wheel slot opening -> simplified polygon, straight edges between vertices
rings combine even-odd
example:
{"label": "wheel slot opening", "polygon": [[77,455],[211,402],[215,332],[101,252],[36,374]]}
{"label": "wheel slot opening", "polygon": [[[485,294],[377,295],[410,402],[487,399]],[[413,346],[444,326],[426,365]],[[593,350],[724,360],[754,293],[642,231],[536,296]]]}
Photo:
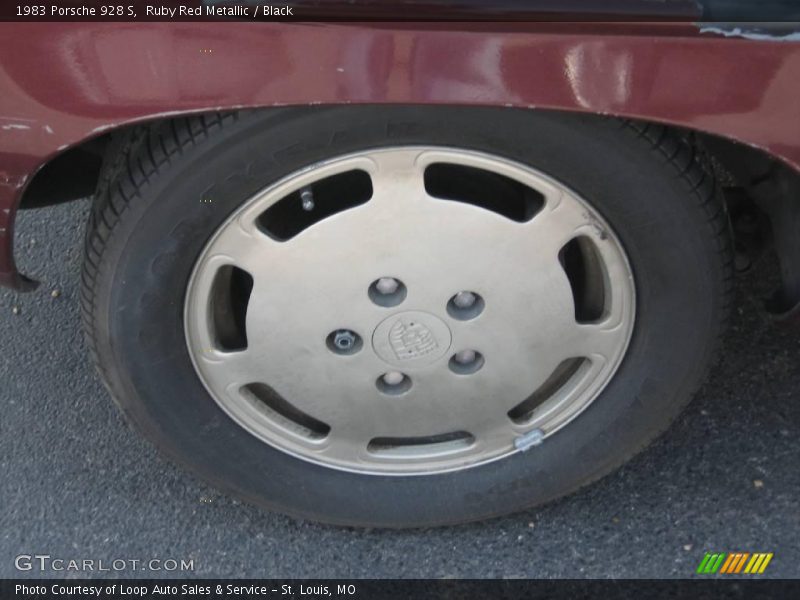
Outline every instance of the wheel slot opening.
{"label": "wheel slot opening", "polygon": [[216,273],[210,296],[210,311],[212,326],[212,338],[218,350],[227,351],[237,351],[246,349],[248,345],[246,330],[246,315],[253,284],[253,277],[247,272],[235,266],[228,265],[220,268]]}
{"label": "wheel slot opening", "polygon": [[531,220],[544,206],[544,196],[535,190],[511,178],[486,170],[462,165],[446,163],[434,163],[427,167],[424,174],[424,182],[427,193],[435,198],[466,203],[491,211],[517,222],[526,222]]}
{"label": "wheel slot opening", "polygon": [[584,364],[589,361],[585,358],[572,358],[562,361],[544,383],[528,397],[508,412],[509,418],[517,424],[523,424],[530,420],[536,410],[547,400],[557,393],[580,371]]}
{"label": "wheel slot opening", "polygon": [[[373,194],[372,182],[369,174],[361,170],[353,170],[327,177],[317,181],[311,185],[294,191],[281,199],[260,215],[257,221],[259,228],[265,233],[277,241],[287,241],[312,225],[340,212],[359,206],[370,200]],[[304,202],[303,192],[312,192],[308,198],[311,202]]]}
{"label": "wheel slot opening", "polygon": [[575,319],[577,323],[587,324],[599,321],[604,315],[606,311],[607,285],[607,277],[595,244],[588,237],[579,236],[567,243],[561,250],[559,254],[559,259],[570,283],[574,302]]}
{"label": "wheel slot opening", "polygon": [[474,444],[475,440],[473,435],[464,431],[456,431],[432,436],[410,437],[381,437],[373,438],[369,443],[367,449],[371,454],[388,457],[407,458],[441,455],[460,451],[468,448]]}
{"label": "wheel slot opening", "polygon": [[243,396],[264,415],[279,426],[314,441],[318,441],[327,437],[331,430],[330,426],[302,411],[286,400],[271,387],[263,383],[252,383],[242,387],[240,391]]}

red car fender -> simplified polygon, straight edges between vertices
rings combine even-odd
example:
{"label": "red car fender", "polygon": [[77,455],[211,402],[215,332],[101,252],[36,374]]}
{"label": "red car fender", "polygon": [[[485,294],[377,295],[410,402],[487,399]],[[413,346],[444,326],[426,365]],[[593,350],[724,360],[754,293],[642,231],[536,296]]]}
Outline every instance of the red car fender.
{"label": "red car fender", "polygon": [[27,184],[43,164],[66,149],[116,127],[143,120],[204,111],[266,106],[359,103],[456,104],[568,110],[654,120],[720,135],[766,150],[795,169],[800,169],[800,43],[770,39],[753,40],[700,31],[696,25],[477,23],[310,24],[294,23],[117,23],[1,23],[0,33],[0,284],[20,288],[27,285],[14,266],[12,247],[14,214]]}

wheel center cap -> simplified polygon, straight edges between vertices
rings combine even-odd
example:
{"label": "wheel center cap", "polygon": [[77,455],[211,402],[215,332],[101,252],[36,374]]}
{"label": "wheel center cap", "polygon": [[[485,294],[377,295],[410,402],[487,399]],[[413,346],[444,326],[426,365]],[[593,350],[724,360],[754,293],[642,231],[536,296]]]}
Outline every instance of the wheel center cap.
{"label": "wheel center cap", "polygon": [[406,311],[388,317],[376,327],[372,338],[373,350],[388,364],[405,369],[429,365],[447,353],[453,340],[449,327],[439,318],[432,314],[420,311]]}

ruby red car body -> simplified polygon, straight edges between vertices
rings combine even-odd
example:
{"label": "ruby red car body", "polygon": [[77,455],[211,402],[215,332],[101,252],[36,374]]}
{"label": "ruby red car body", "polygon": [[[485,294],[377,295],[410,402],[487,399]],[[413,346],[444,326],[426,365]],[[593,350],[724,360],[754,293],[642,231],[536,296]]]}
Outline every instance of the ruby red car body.
{"label": "ruby red car body", "polygon": [[667,123],[718,135],[760,148],[796,170],[800,168],[800,43],[764,36],[748,39],[684,24],[431,23],[305,23],[36,23],[3,23],[0,32],[0,284],[23,289],[28,281],[15,268],[13,257],[13,225],[15,212],[36,172],[60,153],[100,134],[134,122],[181,114],[249,107],[358,103],[473,105],[564,110],[624,116]]}

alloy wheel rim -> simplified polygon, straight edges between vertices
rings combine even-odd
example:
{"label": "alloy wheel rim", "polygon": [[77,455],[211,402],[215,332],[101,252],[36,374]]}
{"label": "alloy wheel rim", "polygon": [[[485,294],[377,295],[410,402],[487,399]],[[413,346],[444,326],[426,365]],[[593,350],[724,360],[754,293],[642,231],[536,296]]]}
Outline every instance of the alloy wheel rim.
{"label": "alloy wheel rim", "polygon": [[613,377],[628,347],[635,318],[634,278],[620,241],[602,217],[579,195],[543,173],[505,158],[463,149],[415,146],[369,150],[320,163],[294,173],[249,199],[216,231],[199,256],[188,285],[184,317],[187,344],[196,372],[212,397],[235,422],[266,443],[302,459],[336,469],[381,475],[422,475],[458,470],[499,459],[544,442],[589,406]]}

